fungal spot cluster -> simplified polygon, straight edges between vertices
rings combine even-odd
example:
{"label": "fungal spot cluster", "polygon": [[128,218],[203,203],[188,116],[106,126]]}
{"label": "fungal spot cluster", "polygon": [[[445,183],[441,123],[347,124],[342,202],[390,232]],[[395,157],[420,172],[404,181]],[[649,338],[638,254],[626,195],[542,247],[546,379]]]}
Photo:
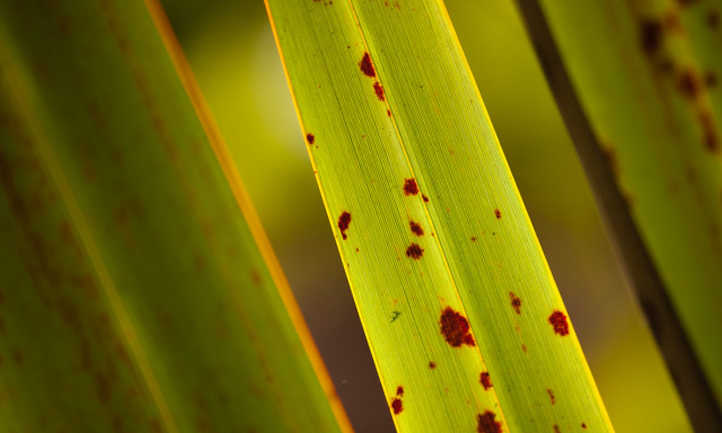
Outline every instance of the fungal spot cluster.
{"label": "fungal spot cluster", "polygon": [[495,420],[496,414],[491,411],[487,410],[482,414],[477,415],[477,433],[501,433],[502,431],[501,423]]}
{"label": "fungal spot cluster", "polygon": [[414,195],[418,194],[419,191],[418,186],[415,179],[414,178],[405,179],[405,180],[403,188],[405,195]]}
{"label": "fungal spot cluster", "polygon": [[482,372],[480,375],[480,382],[484,388],[484,390],[487,390],[493,386],[491,382],[489,373],[487,372]]}
{"label": "fungal spot cluster", "polygon": [[340,231],[343,239],[346,240],[347,236],[346,231],[348,230],[351,219],[351,215],[348,211],[343,211],[339,217],[337,224]]}
{"label": "fungal spot cluster", "polygon": [[396,392],[396,396],[392,399],[391,404],[391,408],[394,414],[394,415],[398,415],[403,411],[403,407],[402,398],[404,394],[404,389],[402,386],[398,386]]}
{"label": "fungal spot cluster", "polygon": [[509,292],[511,303],[512,308],[515,310],[516,314],[521,314],[521,299],[512,292]]}
{"label": "fungal spot cluster", "polygon": [[[368,52],[365,52],[360,62],[359,63],[359,67],[363,74],[370,78],[376,78],[376,72],[369,54]],[[373,87],[376,95],[379,100],[385,101],[385,97],[384,90],[382,86],[379,81],[374,81]],[[390,116],[390,110],[386,113]]]}
{"label": "fungal spot cluster", "polygon": [[407,257],[417,260],[421,258],[423,255],[424,248],[423,250],[418,244],[414,243],[413,243],[407,248],[406,253]]}
{"label": "fungal spot cluster", "polygon": [[556,310],[549,316],[548,321],[553,327],[555,333],[561,336],[565,336],[569,334],[569,326],[567,320],[567,316],[561,311]]}
{"label": "fungal spot cluster", "polygon": [[423,229],[419,223],[413,221],[409,221],[410,229],[414,234],[418,236],[422,236],[424,233]]}
{"label": "fungal spot cluster", "polygon": [[440,330],[446,341],[453,347],[459,347],[463,345],[475,346],[475,342],[472,335],[471,336],[468,320],[463,316],[449,307],[446,307],[443,311],[440,320]]}

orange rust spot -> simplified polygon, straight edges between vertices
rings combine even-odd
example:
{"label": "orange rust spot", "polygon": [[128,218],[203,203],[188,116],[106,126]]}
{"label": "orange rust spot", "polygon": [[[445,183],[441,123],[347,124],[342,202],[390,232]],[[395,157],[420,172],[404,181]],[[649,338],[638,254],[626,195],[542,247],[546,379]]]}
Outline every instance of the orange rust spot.
{"label": "orange rust spot", "polygon": [[307,143],[311,145],[314,144],[315,140],[315,136],[313,134],[309,133],[306,136]]}
{"label": "orange rust spot", "polygon": [[495,209],[494,213],[495,213],[496,218],[499,219],[501,218],[501,213],[499,209]]}
{"label": "orange rust spot", "polygon": [[527,353],[527,348],[525,344],[522,344],[521,347],[523,351],[523,352]]}
{"label": "orange rust spot", "polygon": [[555,403],[555,396],[552,390],[550,389],[546,389],[547,392],[549,396],[551,404],[554,405]]}
{"label": "orange rust spot", "polygon": [[552,324],[555,333],[561,336],[565,336],[569,334],[569,328],[567,320],[567,316],[561,311],[555,310],[548,318],[549,323]]}
{"label": "orange rust spot", "polygon": [[410,220],[409,225],[410,223],[410,228],[413,233],[418,236],[422,236],[424,233],[423,229],[419,223]]}
{"label": "orange rust spot", "polygon": [[475,346],[475,342],[472,335],[470,333],[470,327],[467,319],[459,313],[455,311],[450,307],[446,307],[443,311],[440,320],[440,330],[446,341],[453,347],[459,347],[463,345]]}
{"label": "orange rust spot", "polygon": [[403,188],[405,195],[414,195],[418,194],[419,190],[418,191],[418,186],[415,179],[413,178],[408,178],[410,179],[405,179],[405,182]]}
{"label": "orange rust spot", "polygon": [[430,361],[428,365],[430,369],[435,369],[436,367],[436,363],[434,361]]}
{"label": "orange rust spot", "polygon": [[385,101],[385,97],[384,90],[381,84],[377,81],[373,85],[376,95],[380,101]]}
{"label": "orange rust spot", "polygon": [[473,236],[469,239],[473,242],[476,242],[477,241],[477,237],[475,236]]}
{"label": "orange rust spot", "polygon": [[387,116],[389,117],[393,116],[392,115],[391,111],[387,109]]}
{"label": "orange rust spot", "polygon": [[554,424],[553,426],[554,430],[555,433],[561,433],[560,429],[559,429],[558,425]]}
{"label": "orange rust spot", "polygon": [[347,238],[346,231],[348,228],[351,221],[351,215],[348,211],[343,211],[341,215],[339,216],[337,224],[339,228],[342,235],[342,237],[345,241]]}
{"label": "orange rust spot", "polygon": [[495,413],[488,410],[486,410],[483,414],[479,414],[477,418],[478,421],[477,430],[478,433],[501,433],[502,431],[501,423],[495,420]]}
{"label": "orange rust spot", "polygon": [[403,411],[403,407],[402,400],[399,398],[394,398],[391,403],[391,407],[395,416],[399,414]]}
{"label": "orange rust spot", "polygon": [[417,244],[416,243],[412,243],[407,249],[406,251],[406,255],[411,258],[418,260],[419,259],[423,256],[423,253],[424,249],[423,249]]}
{"label": "orange rust spot", "polygon": [[586,423],[582,422],[581,425],[581,426],[583,429],[587,429],[587,427]]}
{"label": "orange rust spot", "polygon": [[520,307],[521,309],[521,299],[514,294],[513,292],[509,292],[509,293],[511,300],[511,304],[513,308],[517,314],[521,314]]}
{"label": "orange rust spot", "polygon": [[376,73],[368,52],[365,52],[361,61],[359,62],[359,66],[362,72],[367,76],[372,78],[376,77]]}
{"label": "orange rust spot", "polygon": [[487,390],[493,386],[491,382],[489,373],[487,372],[482,372],[480,375],[480,382],[484,388],[486,390]]}

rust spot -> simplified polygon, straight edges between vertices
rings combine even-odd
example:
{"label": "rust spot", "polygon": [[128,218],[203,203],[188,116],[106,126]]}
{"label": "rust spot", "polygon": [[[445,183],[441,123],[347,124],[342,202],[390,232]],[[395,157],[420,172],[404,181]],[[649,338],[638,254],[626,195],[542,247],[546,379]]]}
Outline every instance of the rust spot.
{"label": "rust spot", "polygon": [[703,136],[703,140],[706,148],[711,152],[715,153],[719,151],[719,141],[713,118],[710,112],[706,111],[699,112],[699,122],[700,120]]}
{"label": "rust spot", "polygon": [[428,202],[429,201],[428,197],[422,194],[422,198],[424,202]]}
{"label": "rust spot", "polygon": [[583,429],[587,429],[587,427],[586,423],[582,422],[581,425],[581,426]]}
{"label": "rust spot", "polygon": [[418,187],[415,179],[413,178],[408,178],[410,179],[405,179],[405,182],[403,188],[405,195],[414,195],[418,194]]}
{"label": "rust spot", "polygon": [[561,336],[569,335],[569,328],[567,320],[567,316],[561,311],[555,310],[548,318],[549,323],[552,324],[555,333]]}
{"label": "rust spot", "polygon": [[373,85],[376,95],[380,101],[385,101],[385,97],[384,90],[381,84],[377,81]]}
{"label": "rust spot", "polygon": [[412,221],[410,221],[410,228],[413,233],[418,236],[422,236],[424,233],[423,229],[419,223]]}
{"label": "rust spot", "polygon": [[494,213],[495,213],[496,218],[499,219],[501,218],[501,213],[499,209],[495,209]]}
{"label": "rust spot", "polygon": [[369,77],[373,78],[376,77],[376,73],[368,52],[365,52],[361,61],[359,62],[359,66],[362,72]]}
{"label": "rust spot", "polygon": [[430,361],[428,365],[430,369],[435,369],[436,367],[436,363],[434,361]]}
{"label": "rust spot", "polygon": [[661,46],[663,34],[663,28],[659,21],[650,19],[641,20],[640,28],[641,36],[641,44],[645,53],[650,56],[657,52]]}
{"label": "rust spot", "polygon": [[484,414],[479,414],[477,418],[478,419],[477,432],[480,433],[501,433],[502,431],[501,423],[496,421],[495,420],[495,413],[488,410],[483,413]]}
{"label": "rust spot", "polygon": [[396,396],[401,397],[404,395],[404,390],[403,386],[398,386],[396,392]]}
{"label": "rust spot", "polygon": [[315,137],[313,134],[309,133],[306,135],[306,139],[308,143],[308,144],[312,145],[313,143],[314,145]]}
{"label": "rust spot", "polygon": [[472,335],[470,333],[470,327],[467,319],[459,313],[455,311],[450,307],[446,307],[443,311],[440,320],[440,329],[446,341],[453,347],[459,347],[465,344],[471,346],[475,346],[475,342]]}
{"label": "rust spot", "polygon": [[554,405],[555,403],[555,396],[552,390],[550,389],[546,389],[547,393],[549,396],[551,404]]}
{"label": "rust spot", "polygon": [[392,317],[390,322],[392,323],[398,319],[398,318],[401,314],[401,312],[397,311],[393,311],[392,313]]}
{"label": "rust spot", "polygon": [[348,211],[343,211],[341,215],[339,216],[337,224],[341,232],[342,236],[342,237],[345,241],[347,238],[346,231],[348,228],[351,221],[351,215]]}
{"label": "rust spot", "polygon": [[392,116],[391,111],[387,109],[387,116],[390,117]]}
{"label": "rust spot", "polygon": [[487,390],[493,386],[491,382],[489,373],[487,372],[482,372],[480,375],[480,382],[484,388],[486,390]]}
{"label": "rust spot", "polygon": [[560,429],[559,429],[558,425],[554,424],[553,427],[555,433],[561,433]]}
{"label": "rust spot", "polygon": [[405,254],[409,257],[417,260],[423,256],[423,251],[424,251],[418,244],[414,243],[412,243],[407,249]]}
{"label": "rust spot", "polygon": [[523,352],[527,353],[527,348],[525,344],[522,344],[521,347],[523,351]]}
{"label": "rust spot", "polygon": [[715,30],[719,28],[720,18],[719,12],[716,10],[712,9],[708,11],[707,18],[707,24],[711,29]]}
{"label": "rust spot", "polygon": [[511,304],[513,308],[517,314],[521,314],[520,307],[521,309],[521,299],[514,294],[513,292],[509,292],[510,298],[511,300]]}
{"label": "rust spot", "polygon": [[716,87],[717,83],[717,78],[713,71],[709,71],[705,73],[704,80],[705,84],[708,88],[712,88]]}
{"label": "rust spot", "polygon": [[403,407],[402,400],[399,398],[394,398],[391,403],[391,407],[393,411],[394,415],[397,415],[403,411]]}
{"label": "rust spot", "polygon": [[473,236],[469,239],[473,242],[476,242],[477,241],[477,237],[475,236]]}
{"label": "rust spot", "polygon": [[699,94],[702,88],[701,80],[697,74],[691,69],[687,69],[680,74],[678,78],[677,85],[678,89],[683,95],[689,99],[695,99]]}

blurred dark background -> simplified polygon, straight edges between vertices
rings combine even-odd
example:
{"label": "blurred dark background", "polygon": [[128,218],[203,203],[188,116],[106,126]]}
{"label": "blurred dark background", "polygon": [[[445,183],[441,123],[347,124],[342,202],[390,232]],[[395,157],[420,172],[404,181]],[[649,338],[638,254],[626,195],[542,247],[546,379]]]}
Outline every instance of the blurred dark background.
{"label": "blurred dark background", "polygon": [[[554,274],[617,432],[636,433],[692,432],[682,407],[606,238],[589,187],[512,3],[507,0],[446,0],[446,4],[520,190]],[[357,432],[394,432],[393,426],[373,365],[319,195],[262,0],[163,0],[166,10],[239,169]]]}

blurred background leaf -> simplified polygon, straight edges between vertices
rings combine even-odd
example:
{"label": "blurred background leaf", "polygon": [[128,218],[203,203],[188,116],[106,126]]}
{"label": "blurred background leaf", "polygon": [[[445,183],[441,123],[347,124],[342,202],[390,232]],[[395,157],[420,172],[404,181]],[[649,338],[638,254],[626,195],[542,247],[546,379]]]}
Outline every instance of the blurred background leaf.
{"label": "blurred background leaf", "polygon": [[143,2],[14,0],[0,3],[0,245],[0,427],[3,431],[184,432],[218,431],[295,432],[340,432],[332,407],[345,429],[344,416],[322,364],[294,309],[295,305],[249,204],[223,172],[215,151],[223,145],[208,138],[149,13]]}

